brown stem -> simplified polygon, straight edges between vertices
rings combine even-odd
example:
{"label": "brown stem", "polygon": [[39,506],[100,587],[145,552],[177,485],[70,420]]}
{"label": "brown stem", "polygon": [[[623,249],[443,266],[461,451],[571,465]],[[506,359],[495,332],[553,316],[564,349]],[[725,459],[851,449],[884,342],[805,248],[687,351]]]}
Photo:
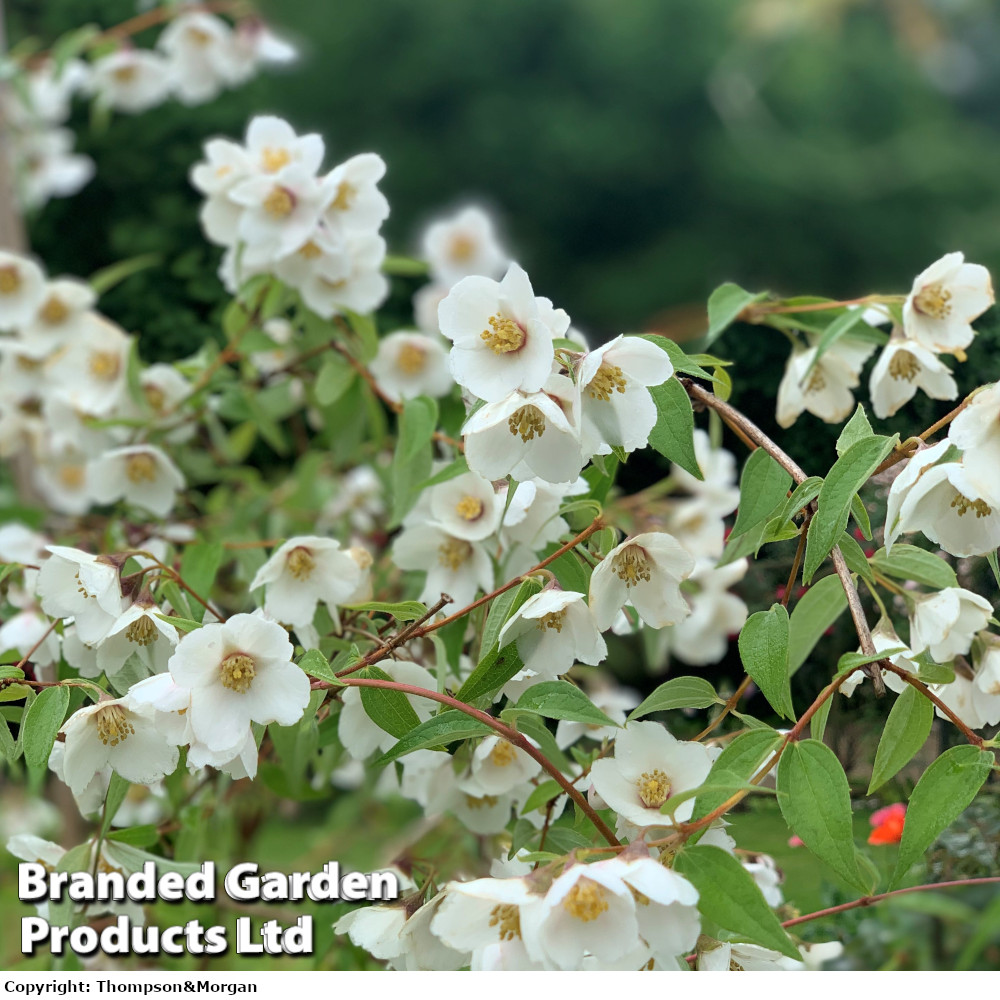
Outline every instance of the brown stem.
{"label": "brown stem", "polygon": [[968,396],[956,407],[929,427],[915,438],[910,438],[896,446],[893,452],[875,469],[873,476],[881,473],[914,454],[920,441],[926,441],[931,436],[954,420],[970,403],[975,393]]}
{"label": "brown stem", "polygon": [[21,670],[30,661],[32,657],[52,632],[55,628],[58,620],[53,620],[43,634],[33,646],[28,651],[15,666],[15,669]]}
{"label": "brown stem", "polygon": [[807,534],[810,518],[807,517],[801,527],[795,554],[783,597],[782,598],[781,605],[787,609],[791,593],[793,589],[804,554]]}
{"label": "brown stem", "polygon": [[[619,842],[615,835],[590,805],[586,798],[575,786],[543,753],[515,729],[488,714],[446,694],[403,683],[375,678],[359,678],[351,677],[339,682],[346,686],[383,688],[433,700],[470,716],[492,729],[509,742],[528,754],[550,774],[590,820],[610,845],[619,846]],[[332,686],[327,682],[317,681],[312,684],[313,689],[323,689]]]}

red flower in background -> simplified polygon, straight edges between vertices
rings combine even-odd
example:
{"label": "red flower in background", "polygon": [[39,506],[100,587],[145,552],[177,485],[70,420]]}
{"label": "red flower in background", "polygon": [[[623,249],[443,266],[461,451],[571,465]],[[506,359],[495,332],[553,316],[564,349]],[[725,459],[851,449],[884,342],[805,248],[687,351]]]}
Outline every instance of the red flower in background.
{"label": "red flower in background", "polygon": [[895,803],[873,813],[870,818],[870,822],[874,829],[868,839],[868,843],[874,845],[886,845],[900,842],[902,835],[906,810],[906,805],[902,803]]}

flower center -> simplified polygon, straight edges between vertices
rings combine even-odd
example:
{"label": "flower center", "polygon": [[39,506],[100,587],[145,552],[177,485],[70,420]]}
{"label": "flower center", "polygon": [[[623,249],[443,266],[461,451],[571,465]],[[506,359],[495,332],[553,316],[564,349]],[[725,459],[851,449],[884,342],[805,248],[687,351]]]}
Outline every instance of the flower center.
{"label": "flower center", "polygon": [[455,572],[468,560],[472,553],[472,547],[469,542],[459,539],[450,538],[438,548],[439,563]]}
{"label": "flower center", "polygon": [[297,252],[304,258],[308,260],[312,260],[322,256],[323,252],[321,248],[313,241],[309,239]]}
{"label": "flower center", "polygon": [[62,465],[58,471],[58,477],[60,484],[69,489],[80,489],[84,485],[85,475],[85,467],[81,465]]}
{"label": "flower center", "polygon": [[934,283],[923,288],[914,298],[913,304],[916,309],[923,314],[935,319],[944,319],[950,314],[952,293],[942,287],[941,283]]}
{"label": "flower center", "polygon": [[669,797],[671,785],[667,775],[658,768],[650,772],[644,772],[636,782],[640,801],[648,808],[658,808],[664,804]]}
{"label": "flower center", "polygon": [[244,653],[238,652],[230,654],[223,659],[220,665],[221,683],[228,689],[242,694],[247,692],[250,688],[256,673],[254,658]]}
{"label": "flower center", "polygon": [[563,901],[562,905],[572,916],[584,922],[588,922],[596,919],[610,907],[606,899],[606,890],[601,886],[592,880],[582,877],[577,882],[569,891]]}
{"label": "flower center", "polygon": [[44,361],[38,359],[34,359],[23,355],[18,355],[16,361],[18,369],[25,372],[32,373],[39,371],[44,365]]}
{"label": "flower center", "polygon": [[626,388],[626,380],[620,367],[604,362],[600,367],[595,375],[588,385],[587,390],[589,395],[593,398],[608,401],[612,392],[624,393]]}
{"label": "flower center", "polygon": [[119,374],[121,363],[119,355],[113,352],[95,351],[90,354],[89,369],[90,373],[93,377],[102,381],[113,381]]}
{"label": "flower center", "polygon": [[187,35],[191,43],[199,47],[206,47],[212,40],[212,35],[206,31],[194,26],[187,28]]}
{"label": "flower center", "polygon": [[124,65],[114,70],[113,75],[118,82],[126,84],[132,82],[138,74],[138,68],[134,65]]}
{"label": "flower center", "polygon": [[516,758],[515,750],[511,744],[505,740],[501,739],[495,745],[489,755],[489,759],[492,764],[497,767],[503,768],[514,762]]}
{"label": "flower center", "polygon": [[640,581],[649,582],[651,578],[651,569],[648,557],[644,550],[635,544],[626,547],[614,556],[612,567],[613,572],[629,587],[636,586]]}
{"label": "flower center", "polygon": [[478,810],[482,808],[491,808],[495,806],[499,800],[494,796],[488,795],[480,797],[474,797],[466,794],[465,799],[467,807],[474,810]]}
{"label": "flower center", "polygon": [[291,161],[291,156],[287,149],[279,147],[265,147],[261,152],[261,164],[265,172],[270,173],[275,173]]}
{"label": "flower center", "polygon": [[149,405],[154,412],[159,413],[164,409],[166,398],[166,394],[159,386],[148,384],[143,387],[143,393],[146,400]]}
{"label": "flower center", "polygon": [[519,350],[523,346],[526,339],[526,331],[514,320],[498,315],[491,315],[488,321],[490,329],[481,332],[481,338],[494,353],[498,355],[509,353]]}
{"label": "flower center", "polygon": [[426,366],[426,352],[418,344],[406,343],[400,349],[396,361],[396,367],[406,375],[416,375],[422,372]]}
{"label": "flower center", "polygon": [[551,629],[561,633],[563,626],[566,613],[565,609],[548,613],[542,616],[538,622],[537,628],[543,631]]}
{"label": "flower center", "polygon": [[536,435],[540,438],[544,434],[546,427],[544,415],[533,405],[529,404],[516,410],[508,420],[508,426],[511,434],[516,437],[519,433],[523,442],[531,441]]}
{"label": "flower center", "polygon": [[292,549],[286,559],[286,567],[293,577],[299,580],[305,580],[309,578],[315,568],[315,561],[309,549],[300,546]]}
{"label": "flower center", "polygon": [[126,460],[126,476],[134,484],[138,484],[155,481],[157,477],[157,471],[156,462],[152,455],[145,453],[140,453],[129,456]]}
{"label": "flower center", "polygon": [[499,940],[510,940],[521,937],[519,909],[515,904],[499,904],[490,911],[489,927],[498,927]]}
{"label": "flower center", "polygon": [[112,705],[101,709],[96,714],[98,736],[104,745],[114,747],[125,740],[136,731],[128,720],[123,709],[117,705]]}
{"label": "flower center", "polygon": [[452,238],[449,250],[449,255],[453,261],[460,263],[468,261],[473,257],[476,247],[476,243],[474,239],[464,234],[458,234]]}
{"label": "flower center", "polygon": [[955,496],[951,502],[950,506],[957,509],[957,513],[960,518],[971,510],[974,511],[976,518],[989,517],[992,513],[992,508],[981,499],[971,500],[966,497],[962,494],[956,491]]}
{"label": "flower center", "polygon": [[338,186],[336,195],[331,204],[332,208],[342,211],[348,210],[351,206],[357,194],[357,189],[352,185],[346,181],[342,181]]}
{"label": "flower center", "polygon": [[893,356],[889,364],[889,374],[894,379],[904,379],[909,382],[913,381],[920,369],[920,365],[914,355],[905,350],[899,350]]}
{"label": "flower center", "polygon": [[284,218],[291,214],[295,206],[295,197],[289,190],[279,185],[275,185],[263,202],[263,208],[268,214],[276,218]]}
{"label": "flower center", "polygon": [[125,635],[128,640],[141,646],[147,646],[157,640],[159,633],[151,618],[144,614],[128,626]]}
{"label": "flower center", "polygon": [[8,295],[16,293],[21,287],[22,281],[19,271],[15,265],[8,265],[0,268],[0,294]]}
{"label": "flower center", "polygon": [[51,296],[46,302],[39,312],[39,316],[42,321],[49,325],[58,325],[65,321],[69,315],[69,308],[56,296]]}
{"label": "flower center", "polygon": [[484,509],[484,504],[479,498],[469,495],[465,495],[455,506],[455,511],[463,520],[471,522],[476,520],[482,516]]}
{"label": "flower center", "polygon": [[805,388],[805,393],[810,393],[822,391],[826,386],[826,380],[821,368],[817,365],[811,373]]}

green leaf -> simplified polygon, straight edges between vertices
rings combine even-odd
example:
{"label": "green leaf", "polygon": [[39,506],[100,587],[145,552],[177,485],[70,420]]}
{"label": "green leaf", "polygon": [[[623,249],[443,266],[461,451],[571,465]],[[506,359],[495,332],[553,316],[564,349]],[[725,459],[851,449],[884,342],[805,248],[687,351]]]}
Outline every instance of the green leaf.
{"label": "green leaf", "polygon": [[[728,743],[713,764],[710,772],[706,779],[706,784],[717,782],[722,776],[730,776],[740,781],[748,781],[783,741],[781,735],[769,728],[746,731]],[[703,789],[697,797],[691,821],[699,819],[718,807],[732,794],[719,791],[713,792]]]}
{"label": "green leaf", "polygon": [[829,716],[834,700],[831,696],[824,700],[820,706],[810,719],[810,735],[812,739],[822,742]]}
{"label": "green leaf", "polygon": [[318,650],[312,649],[307,651],[299,661],[298,665],[307,674],[320,680],[341,685],[342,683],[336,674],[327,658]]}
{"label": "green leaf", "polygon": [[145,253],[113,264],[103,268],[91,275],[88,282],[97,294],[101,295],[129,277],[143,270],[159,265],[163,259],[161,253]]}
{"label": "green leaf", "polygon": [[685,848],[676,856],[674,869],[693,883],[699,893],[698,909],[708,920],[731,933],[738,940],[745,941],[778,951],[800,962],[802,956],[767,903],[753,879],[736,858],[719,847],[699,845]]}
{"label": "green leaf", "polygon": [[676,342],[667,337],[656,334],[641,334],[641,338],[655,344],[668,355],[675,371],[711,381],[713,376],[684,351],[682,347]]}
{"label": "green leaf", "polygon": [[[224,546],[219,542],[213,543],[193,544],[185,547],[181,561],[180,574],[185,583],[204,599],[208,600],[217,574],[224,556]],[[198,601],[192,600],[189,604],[191,613],[199,623],[204,619],[205,609]]]}
{"label": "green leaf", "polygon": [[789,629],[789,673],[793,675],[805,661],[821,637],[847,607],[847,599],[838,577],[832,575],[815,582],[797,603],[790,616]]}
{"label": "green leaf", "polygon": [[193,631],[201,627],[202,623],[191,619],[161,614],[157,614],[156,617],[163,621],[173,625],[179,630],[185,633]]}
{"label": "green leaf", "polygon": [[787,521],[804,508],[817,497],[823,484],[823,479],[814,476],[808,478],[798,485],[786,502],[782,515],[783,519]]}
{"label": "green leaf", "polygon": [[[420,720],[405,694],[401,691],[377,687],[361,686],[359,690],[363,708],[371,720],[382,729],[391,735],[399,739],[420,725]],[[389,675],[376,666],[370,666],[361,670],[357,676],[362,678],[393,680]]]}
{"label": "green leaf", "polygon": [[425,444],[431,440],[438,418],[438,407],[434,400],[425,396],[418,396],[405,402],[399,418],[399,439],[394,460],[406,463],[414,459]]}
{"label": "green leaf", "polygon": [[692,406],[687,393],[676,378],[671,378],[659,386],[653,387],[649,390],[657,409],[657,421],[649,437],[649,445],[662,455],[686,470],[699,480],[704,479],[695,454],[693,437],[694,423]]}
{"label": "green leaf", "polygon": [[566,681],[557,680],[534,685],[524,693],[513,708],[503,714],[526,712],[553,719],[576,721],[601,726],[609,726],[618,728],[618,724],[595,706],[581,689]]}
{"label": "green leaf", "polygon": [[867,654],[859,652],[851,652],[843,654],[838,660],[837,669],[837,675],[854,671],[861,667],[908,651],[904,647],[900,646],[885,649],[874,654]]}
{"label": "green leaf", "polygon": [[713,686],[703,678],[694,676],[682,676],[667,681],[655,689],[629,716],[629,721],[641,718],[655,712],[683,708],[705,708],[721,702]]}
{"label": "green leaf", "polygon": [[835,754],[823,743],[810,739],[788,744],[779,761],[777,775],[780,808],[787,823],[808,848],[850,884],[867,893],[868,888],[858,868],[854,840],[849,785],[843,769]]}
{"label": "green leaf", "polygon": [[804,564],[803,579],[808,583],[845,530],[853,496],[869,478],[874,470],[890,451],[898,439],[897,434],[891,438],[876,436],[862,439],[853,444],[837,461],[824,481],[819,493],[817,510],[809,526]]}
{"label": "green leaf", "polygon": [[539,784],[531,793],[520,809],[520,815],[524,815],[546,805],[550,801],[564,794],[562,787],[555,780],[548,780]]}
{"label": "green leaf", "polygon": [[154,846],[159,841],[160,837],[157,826],[152,824],[116,830],[108,834],[108,840],[141,848]]}
{"label": "green leaf", "polygon": [[58,686],[42,689],[26,713],[22,723],[24,755],[29,767],[42,769],[46,767],[57,734],[62,725],[70,700],[70,691],[68,687]]}
{"label": "green leaf", "polygon": [[747,459],[740,479],[740,503],[731,535],[739,535],[765,520],[774,509],[785,500],[793,478],[762,448],[757,448]]}
{"label": "green leaf", "polygon": [[110,828],[114,818],[126,797],[131,783],[120,776],[116,771],[112,771],[111,778],[105,798],[103,810],[103,816],[99,835],[104,836]]}
{"label": "green leaf", "polygon": [[859,403],[853,415],[845,425],[836,443],[836,449],[838,456],[842,455],[854,444],[861,439],[873,436],[873,431],[865,413],[863,405]]}
{"label": "green leaf", "polygon": [[450,480],[469,471],[468,465],[464,455],[465,454],[461,454],[444,468],[434,475],[419,484],[418,490],[422,491],[427,488]]}
{"label": "green leaf", "polygon": [[0,715],[0,759],[11,761],[15,760],[15,742],[8,725],[6,718]]}
{"label": "green leaf", "polygon": [[400,255],[387,255],[382,261],[382,270],[385,274],[403,277],[424,277],[428,272],[428,265],[425,261]]}
{"label": "green leaf", "polygon": [[374,316],[367,314],[362,315],[345,309],[344,314],[361,343],[360,361],[367,364],[374,359],[378,351],[378,334]]}
{"label": "green leaf", "polygon": [[714,290],[710,295],[707,306],[708,318],[708,328],[705,340],[705,347],[710,346],[737,318],[746,307],[765,298],[767,293],[751,293],[732,283],[725,283]]}
{"label": "green leaf", "polygon": [[897,860],[889,888],[894,888],[915,862],[922,857],[931,844],[969,805],[989,776],[995,761],[992,753],[972,746],[957,746],[946,751],[929,766],[917,783],[910,797]]}
{"label": "green leaf", "polygon": [[468,703],[478,702],[481,698],[491,697],[516,674],[525,667],[517,651],[516,644],[511,643],[501,649],[493,649],[482,658],[474,670],[466,679],[457,693],[458,700]]}
{"label": "green leaf", "polygon": [[912,759],[924,744],[930,733],[934,717],[934,705],[914,687],[908,685],[895,702],[886,722],[877,750],[868,791],[869,795],[891,778]]}
{"label": "green leaf", "polygon": [[416,620],[427,614],[428,609],[426,605],[417,601],[408,601],[393,603],[371,601],[358,604],[343,605],[348,609],[362,611],[367,611],[389,615],[401,622],[408,622]]}
{"label": "green leaf", "polygon": [[945,560],[930,552],[913,545],[902,543],[895,543],[890,554],[883,548],[877,550],[871,559],[871,566],[879,573],[907,581],[912,581],[936,589],[954,588],[958,586],[957,578],[954,570]]}
{"label": "green leaf", "polygon": [[827,326],[816,345],[817,348],[813,359],[806,373],[807,376],[816,365],[823,354],[839,339],[855,326],[862,321],[863,310],[845,308],[843,312]]}
{"label": "green leaf", "polygon": [[321,406],[331,405],[341,398],[351,385],[356,375],[355,371],[343,357],[332,350],[323,363],[316,378],[314,391],[317,404]]}
{"label": "green leaf", "polygon": [[838,545],[850,571],[859,575],[873,584],[875,579],[867,557],[865,555],[864,551],[854,537],[845,532],[840,537]]}
{"label": "green leaf", "polygon": [[410,731],[391,748],[374,762],[373,767],[381,767],[400,757],[417,750],[439,748],[447,744],[461,740],[493,734],[493,729],[484,723],[458,710],[447,710],[422,723]]}
{"label": "green leaf", "polygon": [[480,650],[481,654],[491,651],[497,643],[503,626],[523,605],[527,600],[542,588],[536,580],[525,580],[517,587],[509,589],[493,600],[484,625]]}
{"label": "green leaf", "polygon": [[786,610],[782,605],[775,603],[770,610],[755,613],[748,618],[739,635],[738,644],[740,656],[746,671],[778,714],[789,719],[794,719],[789,680],[789,618]]}

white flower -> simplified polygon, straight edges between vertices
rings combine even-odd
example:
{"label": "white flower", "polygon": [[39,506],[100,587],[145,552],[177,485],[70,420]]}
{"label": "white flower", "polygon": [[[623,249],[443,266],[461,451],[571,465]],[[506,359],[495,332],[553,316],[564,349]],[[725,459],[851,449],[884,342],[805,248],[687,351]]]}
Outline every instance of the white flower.
{"label": "white flower", "polygon": [[783,880],[782,874],[777,868],[773,858],[767,855],[760,854],[755,856],[753,860],[744,860],[741,865],[753,878],[768,905],[774,908],[781,906],[784,900],[780,886]]}
{"label": "white flower", "polygon": [[725,655],[728,645],[728,637],[738,633],[747,619],[748,611],[746,604],[737,596],[728,592],[728,588],[743,579],[748,567],[748,560],[741,559],[717,568],[711,560],[698,560],[683,592],[691,609],[690,616],[675,625],[670,634],[670,646],[674,653],[688,664],[701,665],[720,662]]}
{"label": "white flower", "polygon": [[557,676],[568,672],[576,661],[597,666],[607,655],[607,648],[583,593],[548,588],[532,596],[507,620],[499,634],[500,649],[514,641],[525,668],[513,677],[503,691],[510,697],[517,697],[527,686],[540,680],[554,680]]}
{"label": "white flower", "polygon": [[613,445],[630,452],[645,447],[658,416],[656,406],[647,387],[660,385],[673,375],[673,367],[666,353],[655,345],[639,337],[619,337],[589,353],[579,363],[578,382],[581,390],[583,431],[586,453],[609,454]]}
{"label": "white flower", "polygon": [[337,606],[348,602],[361,581],[361,569],[336,540],[314,536],[296,536],[283,543],[257,572],[250,586],[250,591],[266,585],[265,611],[281,622],[293,625],[305,625],[312,622],[318,602],[325,602],[333,618],[337,620]]}
{"label": "white flower", "polygon": [[672,819],[659,811],[672,795],[696,788],[702,784],[711,768],[713,757],[711,749],[698,743],[677,741],[661,724],[647,721],[630,723],[616,736],[614,757],[596,760],[592,766],[591,775],[595,792],[626,821],[640,828],[671,826],[673,821],[682,822],[690,818],[694,808],[694,799],[688,799],[679,805]]}
{"label": "white flower", "polygon": [[669,964],[670,960],[683,955],[695,947],[700,931],[700,919],[697,907],[699,893],[689,881],[649,856],[633,858],[621,858],[621,878],[638,896],[635,910],[639,931],[657,960]]}
{"label": "white flower", "polygon": [[157,46],[167,57],[170,63],[171,85],[175,97],[182,103],[190,106],[204,103],[214,98],[234,77],[232,28],[222,19],[201,11],[180,12],[157,38]]}
{"label": "white flower", "polygon": [[1000,383],[995,383],[978,390],[966,407],[954,420],[949,428],[948,439],[963,451],[963,463],[993,501],[1000,502]]}
{"label": "white flower", "polygon": [[452,373],[458,383],[480,398],[491,403],[499,402],[516,390],[532,393],[539,391],[550,375],[553,357],[552,339],[564,335],[570,323],[566,312],[553,309],[550,300],[535,296],[527,275],[517,264],[512,263],[501,283],[482,276],[465,277],[453,287],[438,309],[442,334],[454,343],[450,359]]}
{"label": "white flower", "polygon": [[[552,484],[536,478],[518,482],[513,496],[506,507],[501,528],[501,536],[505,549],[515,546],[523,547],[531,554],[560,539],[568,529],[567,522],[558,513],[566,497],[588,492],[590,486],[582,478],[571,484]],[[505,482],[500,485],[501,495],[505,496],[509,485]],[[536,560],[532,558],[523,568],[528,569]]]}
{"label": "white flower", "polygon": [[646,625],[652,628],[660,628],[680,622],[691,613],[680,591],[680,582],[688,577],[694,568],[694,557],[672,536],[662,532],[648,532],[628,538],[609,552],[591,575],[589,601],[599,628],[603,631],[610,627],[619,609],[627,602],[632,604]]}
{"label": "white flower", "polygon": [[84,332],[86,325],[83,318],[96,301],[96,294],[89,285],[77,279],[64,278],[49,281],[45,284],[41,302],[33,318],[22,327],[20,333],[25,349],[35,357],[42,357]]}
{"label": "white flower", "polygon": [[392,548],[392,560],[402,569],[426,571],[426,580],[420,599],[429,604],[434,603],[447,593],[458,606],[470,604],[479,590],[490,591],[493,581],[493,570],[488,553],[482,544],[453,536],[437,524],[415,524],[404,529],[396,538]]}
{"label": "white flower", "polygon": [[374,153],[363,153],[352,157],[329,172],[322,180],[324,195],[324,220],[333,229],[377,231],[389,214],[389,203],[377,186],[385,173],[386,165],[382,158]]}
{"label": "white flower", "polygon": [[13,521],[0,525],[0,561],[33,564],[39,564],[48,554],[46,550],[49,540],[44,534],[34,531],[25,524]]}
{"label": "white flower", "polygon": [[236,614],[223,623],[208,624],[183,636],[168,664],[169,671],[177,685],[191,690],[190,719],[194,735],[211,749],[231,747],[244,737],[250,723],[292,725],[301,718],[310,697],[310,683],[307,675],[291,661],[293,648],[284,629],[275,622],[251,614]]}
{"label": "white flower", "polygon": [[92,504],[89,480],[87,457],[79,452],[68,450],[39,458],[31,469],[33,484],[50,508],[61,513],[75,515],[86,513]]}
{"label": "white flower", "polygon": [[466,793],[488,796],[498,796],[506,794],[533,777],[540,771],[541,765],[532,757],[500,736],[488,736],[483,739],[473,752],[470,777],[461,786]]}
{"label": "white flower", "polygon": [[373,531],[385,512],[385,504],[382,498],[384,486],[372,466],[358,465],[345,474],[339,484],[338,492],[323,509],[319,523],[323,525],[346,516],[353,531],[367,533]]}
{"label": "white flower", "polygon": [[[907,649],[896,633],[891,622],[886,618],[881,618],[871,633],[876,652],[882,653],[888,650],[902,648],[902,652],[897,653],[889,657],[889,662],[915,676],[919,671],[919,667],[911,660],[914,654]],[[858,686],[867,676],[862,668],[853,672],[841,685],[839,690],[847,697],[851,697]],[[886,687],[900,695],[909,685],[905,680],[894,673],[883,669],[881,673]]]}
{"label": "white flower", "polygon": [[169,65],[162,56],[144,49],[123,48],[99,59],[92,64],[90,87],[98,104],[116,110],[129,113],[139,113],[162,103],[168,96],[172,81]]}
{"label": "white flower", "polygon": [[30,323],[36,311],[42,304],[45,292],[45,279],[41,268],[31,260],[11,252],[0,250],[0,330],[12,330]]}
{"label": "white flower", "polygon": [[512,473],[518,481],[536,477],[551,483],[567,483],[576,479],[585,462],[581,451],[576,414],[577,389],[566,376],[551,375],[540,392],[526,393],[518,391],[497,402],[487,403],[475,412],[462,427],[469,467],[488,479],[501,479]]}
{"label": "white flower", "polygon": [[33,610],[24,610],[7,618],[0,627],[0,651],[16,650],[23,657],[32,651],[31,661],[36,671],[36,679],[44,679],[38,672],[48,673],[48,669],[59,663],[60,651],[59,635],[51,628],[52,623],[46,618]]}
{"label": "white flower", "polygon": [[490,836],[503,832],[509,823],[514,802],[511,794],[498,796],[482,793],[467,779],[462,783],[466,788],[459,788],[455,796],[447,805],[448,809],[466,829],[479,836]]}
{"label": "white flower", "polygon": [[479,206],[468,206],[450,217],[437,220],[429,225],[422,236],[422,251],[428,262],[432,279],[449,288],[466,276],[477,275],[497,279],[508,264],[508,257],[498,242],[492,218]]}
{"label": "white flower", "polygon": [[[837,423],[849,415],[856,404],[851,389],[858,387],[860,370],[875,348],[874,344],[843,336],[834,342],[813,365],[818,349],[814,344],[808,348],[796,347],[790,356],[778,390],[776,420],[782,428],[790,427],[804,410],[809,412],[829,423]],[[811,345],[814,338],[809,337]]]}
{"label": "white flower", "polygon": [[380,306],[388,295],[389,283],[381,269],[387,247],[383,238],[372,232],[351,232],[345,236],[343,245],[337,253],[323,255],[300,283],[293,282],[299,290],[306,305],[320,316],[328,318],[347,309],[361,313],[372,312]]}
{"label": "white flower", "polygon": [[128,362],[132,341],[117,325],[94,313],[86,313],[83,318],[87,327],[53,360],[50,372],[54,388],[63,399],[79,412],[96,417],[106,417],[118,406],[125,393]]}
{"label": "white flower", "polygon": [[77,710],[64,724],[61,730],[65,737],[65,749],[62,763],[64,779],[75,795],[81,795],[92,780],[103,768],[110,767],[128,781],[141,784],[150,784],[171,773],[178,763],[178,749],[164,738],[159,729],[155,712],[150,708],[139,705],[127,697],[105,701]]}
{"label": "white flower", "polygon": [[495,491],[492,483],[472,471],[458,476],[432,487],[427,491],[431,518],[452,536],[471,541],[481,541],[493,534],[499,526],[504,507],[503,500]]}
{"label": "white flower", "polygon": [[699,940],[697,971],[797,971],[805,968],[803,963],[790,959],[778,952],[755,945],[742,943],[714,942],[706,940],[704,944]]}
{"label": "white flower", "polygon": [[910,621],[911,625],[910,647],[915,655],[927,650],[936,662],[945,663],[969,651],[974,635],[985,627],[993,613],[993,606],[984,598],[966,589],[950,587],[938,592],[919,596],[915,599]]}
{"label": "white flower", "polygon": [[171,460],[162,450],[150,445],[133,445],[112,450],[90,463],[88,473],[92,498],[98,503],[109,504],[120,499],[164,518],[173,509],[177,494],[185,485],[184,477]]}
{"label": "white flower", "polygon": [[80,639],[89,644],[94,644],[102,638],[121,613],[123,602],[119,577],[119,565],[106,557],[92,555],[70,547],[49,546],[50,557],[43,564],[39,573],[37,586],[42,608],[49,615],[62,618],[73,616]]}
{"label": "white flower", "polygon": [[555,739],[560,749],[566,749],[578,740],[585,737],[597,742],[614,739],[619,731],[618,726],[624,726],[628,711],[638,705],[642,699],[639,693],[629,688],[620,687],[602,678],[596,686],[587,692],[591,702],[617,724],[617,726],[603,726],[560,719],[557,726]]}
{"label": "white flower", "polygon": [[389,962],[390,968],[406,971],[455,971],[468,964],[470,956],[466,953],[455,951],[440,941],[431,931],[431,924],[444,898],[439,893],[409,916],[400,933],[401,952]]}
{"label": "white flower", "polygon": [[958,396],[958,388],[947,367],[935,354],[915,341],[894,339],[884,348],[871,373],[869,388],[874,414],[881,419],[891,417],[921,389],[932,399],[952,400]]}
{"label": "white flower", "polygon": [[614,859],[592,864],[572,864],[553,881],[541,904],[521,910],[521,930],[523,939],[530,956],[564,970],[580,969],[587,953],[604,962],[616,961],[635,947],[639,933],[633,892],[622,879],[622,864]]}
{"label": "white flower", "polygon": [[12,153],[20,168],[14,182],[18,198],[23,208],[28,210],[41,207],[53,197],[66,197],[76,193],[91,180],[95,172],[95,165],[90,157],[73,153],[75,134],[67,128],[45,128],[18,134]]}
{"label": "white flower", "polygon": [[699,428],[694,431],[693,442],[695,455],[703,480],[699,479],[675,463],[671,467],[671,477],[694,499],[700,501],[699,510],[712,517],[722,518],[736,510],[740,500],[740,493],[737,484],[737,466],[735,456],[725,448],[713,448],[708,433]]}
{"label": "white flower", "polygon": [[426,333],[433,335],[440,335],[438,316],[438,310],[441,302],[448,294],[450,290],[448,286],[435,283],[428,283],[414,293],[412,301],[414,320],[418,328]]}
{"label": "white flower", "polygon": [[369,367],[376,384],[385,396],[396,402],[424,395],[438,398],[447,395],[454,384],[448,367],[447,352],[438,339],[416,331],[398,331],[379,340],[378,352]]}
{"label": "white flower", "polygon": [[336,934],[347,934],[352,943],[366,950],[375,958],[383,961],[396,958],[402,951],[404,946],[401,935],[407,918],[407,911],[401,903],[397,905],[376,905],[352,909],[339,919],[333,928]]}
{"label": "white flower", "polygon": [[[1000,637],[982,632],[973,648],[974,667],[970,678],[966,665],[960,662],[955,664],[955,679],[950,683],[930,685],[930,690],[970,728],[977,729],[1000,722]],[[941,708],[936,708],[936,714],[942,718],[947,718]]]}
{"label": "white flower", "polygon": [[131,604],[116,620],[97,646],[96,655],[97,674],[102,672],[110,676],[120,670],[133,653],[151,655],[155,652],[160,652],[160,661],[164,659],[163,649],[172,650],[179,640],[177,629],[160,618],[161,611],[149,597],[143,597]]}
{"label": "white flower", "polygon": [[964,254],[955,251],[942,257],[915,278],[911,292],[903,306],[904,330],[907,336],[932,351],[951,353],[963,358],[963,351],[976,335],[970,324],[995,301],[989,272],[984,266],[964,263]]}

